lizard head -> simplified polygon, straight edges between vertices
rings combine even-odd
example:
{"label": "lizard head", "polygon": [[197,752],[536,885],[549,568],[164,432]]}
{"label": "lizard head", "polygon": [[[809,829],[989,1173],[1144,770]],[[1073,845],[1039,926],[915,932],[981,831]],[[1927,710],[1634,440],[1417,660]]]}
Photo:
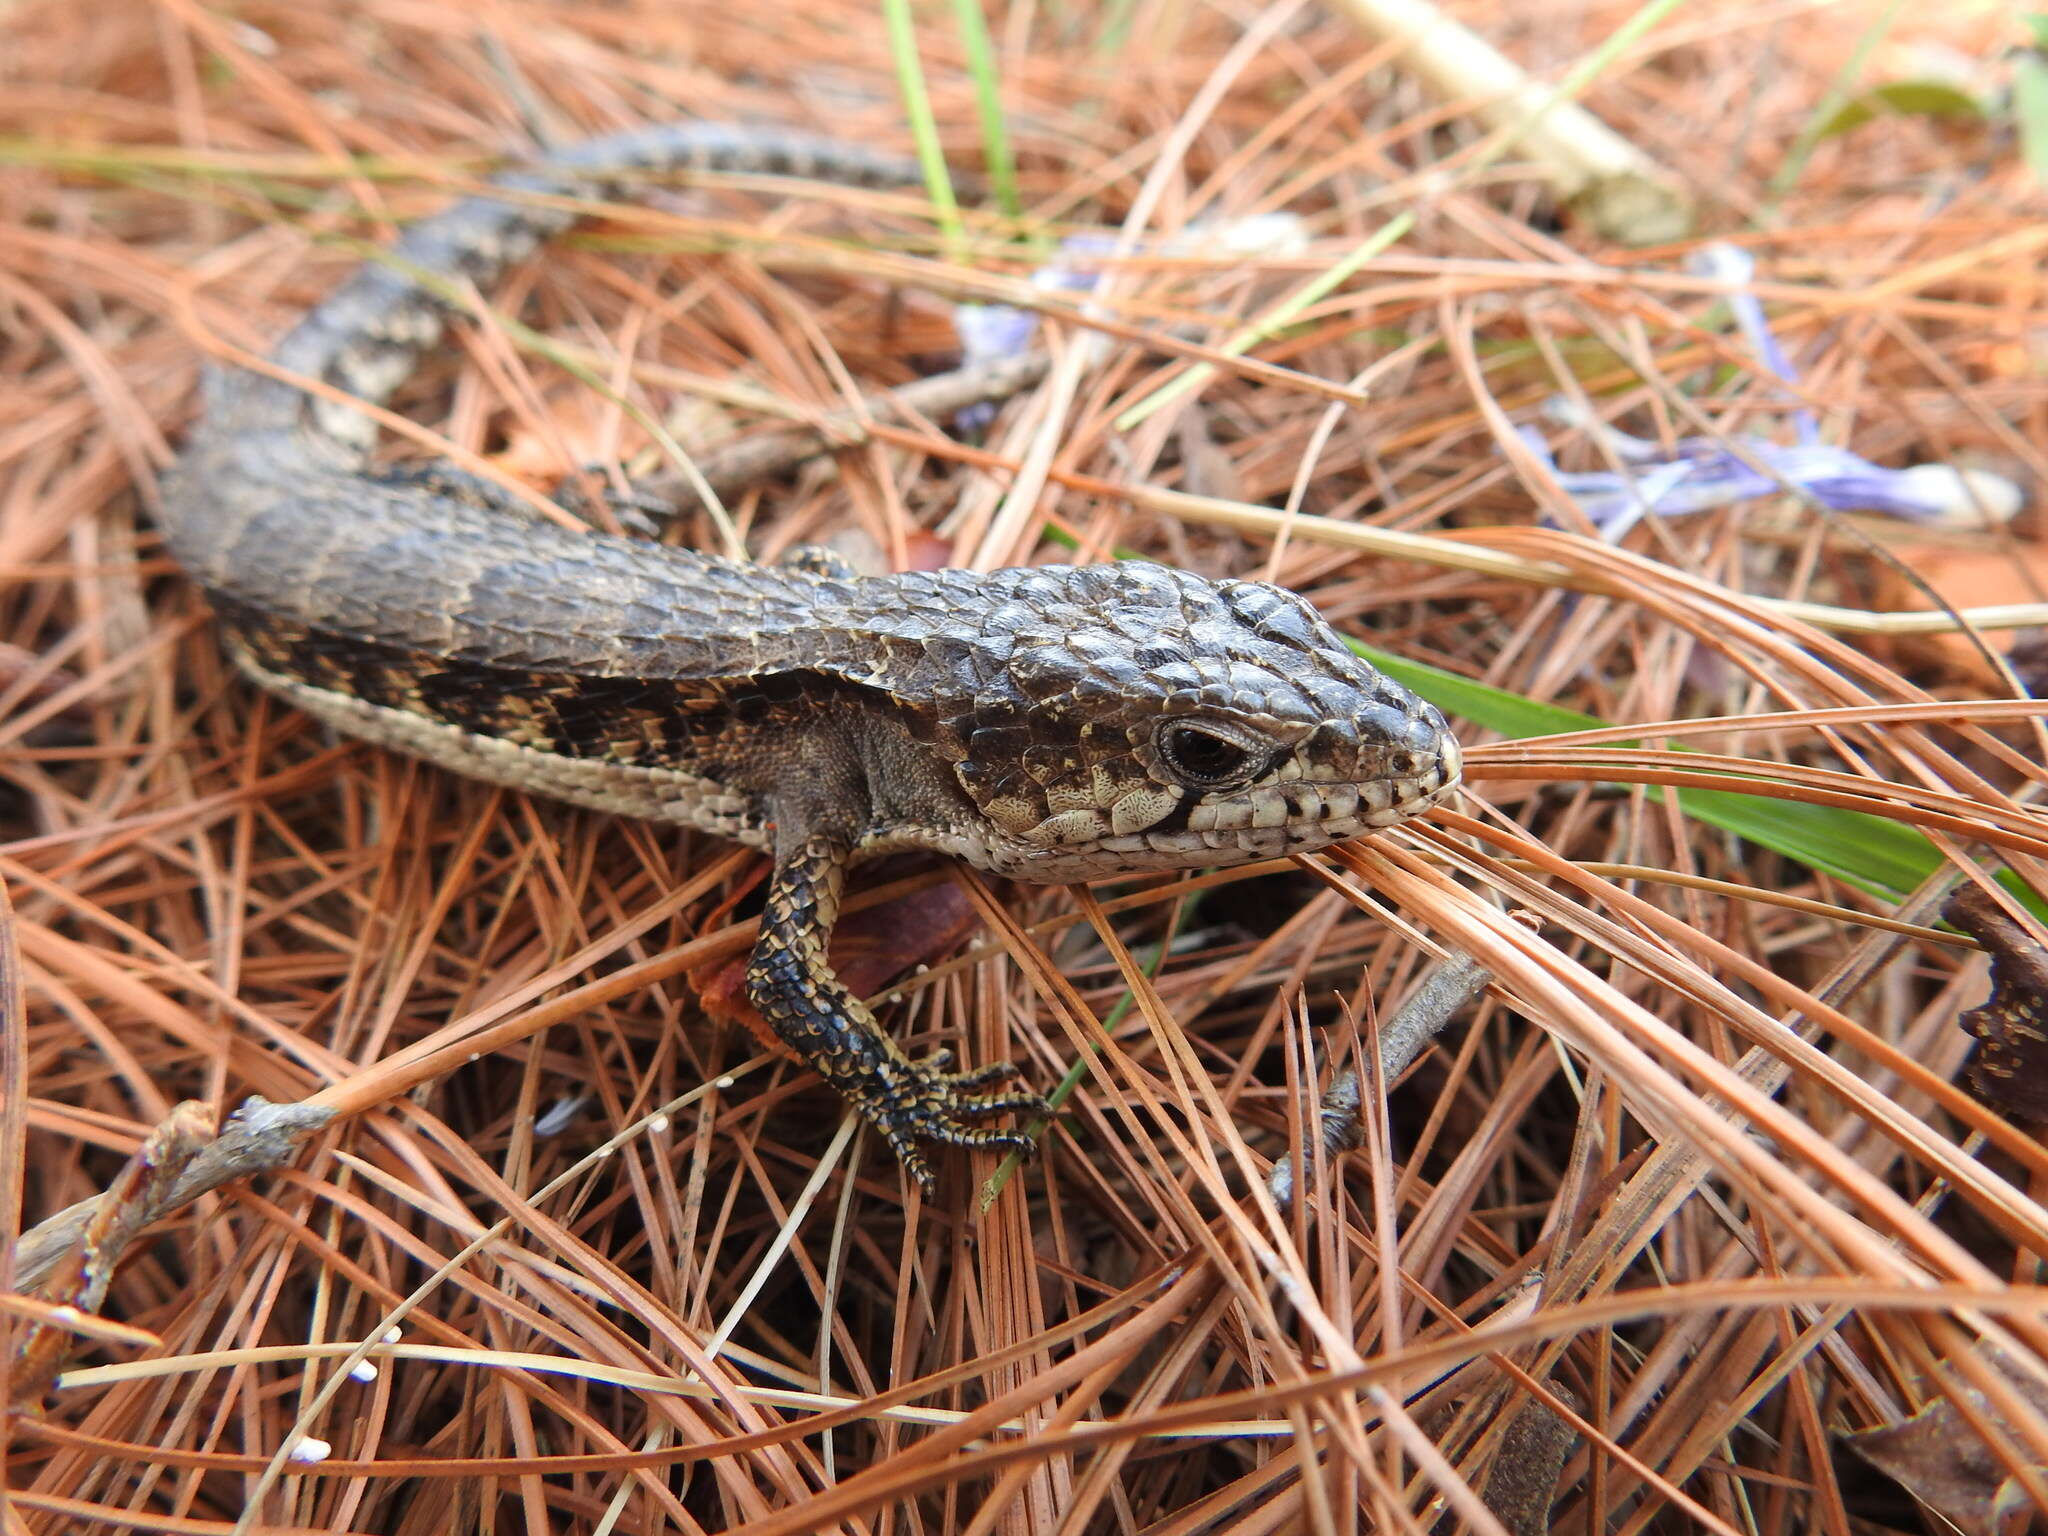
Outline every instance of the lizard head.
{"label": "lizard head", "polygon": [[1444,799],[1459,779],[1460,752],[1439,711],[1359,658],[1303,598],[1263,582],[1207,579],[1142,561],[1098,566],[1005,571],[983,578],[985,607],[971,699],[960,698],[948,730],[957,778],[995,836],[968,857],[1023,879],[1062,880],[1115,872],[1239,863],[1311,849],[1400,821]]}

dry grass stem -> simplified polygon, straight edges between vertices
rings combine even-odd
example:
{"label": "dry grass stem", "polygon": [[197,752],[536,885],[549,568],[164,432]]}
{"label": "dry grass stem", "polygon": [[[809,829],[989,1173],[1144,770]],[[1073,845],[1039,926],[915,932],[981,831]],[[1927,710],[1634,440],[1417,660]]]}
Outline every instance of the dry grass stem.
{"label": "dry grass stem", "polygon": [[[911,1049],[1015,1061],[1062,1102],[1030,1163],[950,1156],[928,1203],[809,1073],[758,1046],[733,998],[759,910],[761,861],[727,843],[497,792],[328,734],[233,675],[152,514],[209,362],[249,363],[372,248],[535,143],[677,116],[787,123],[907,150],[906,109],[878,9],[844,0],[774,7],[20,0],[0,13],[0,887],[0,1353],[19,1411],[0,1423],[0,1529],[10,1532],[1046,1532],[1069,1536],[1450,1529],[1791,1533],[2005,1527],[2048,1514],[2048,1155],[2030,1091],[2048,878],[2045,227],[2002,92],[2026,40],[1991,8],[1739,3],[1679,11],[1600,70],[1581,99],[1636,170],[1695,199],[1701,240],[1623,250],[1470,115],[1495,85],[1425,83],[1345,11],[1306,3],[985,8],[1021,217],[998,203],[968,46],[943,6],[914,9],[925,89],[965,210],[950,222],[925,197],[728,176],[647,188],[479,294],[382,420],[391,462],[445,455],[552,515],[765,556],[827,540],[878,567],[1144,557],[1292,586],[1460,717],[1466,792],[1419,822],[1297,861],[1046,890],[909,860],[856,880],[841,960]],[[1833,510],[1810,482],[1608,534],[1594,489],[1635,451],[1784,474],[1801,422],[1872,466],[1995,473],[2032,497],[2016,519],[1936,525]],[[1468,4],[1456,19],[1538,82],[1568,81],[1641,6]],[[1834,86],[1849,37],[1871,39],[1853,90],[1967,65],[1977,116],[1891,115],[1783,158]],[[1740,285],[1686,266],[1708,237],[1740,245],[1789,379],[1744,338]],[[958,304],[1013,305],[1033,334],[1014,358],[963,359]],[[709,484],[651,532],[614,493],[687,463]],[[1491,980],[1441,997],[1444,962]]]}

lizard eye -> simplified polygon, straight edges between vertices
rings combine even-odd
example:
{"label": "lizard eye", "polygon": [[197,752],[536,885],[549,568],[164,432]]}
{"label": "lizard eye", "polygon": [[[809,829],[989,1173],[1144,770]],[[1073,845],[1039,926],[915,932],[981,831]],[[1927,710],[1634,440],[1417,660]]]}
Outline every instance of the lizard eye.
{"label": "lizard eye", "polygon": [[1211,725],[1176,720],[1161,727],[1155,740],[1160,759],[1171,774],[1189,788],[1211,790],[1246,782],[1255,775],[1251,771],[1264,762],[1264,754],[1236,736]]}

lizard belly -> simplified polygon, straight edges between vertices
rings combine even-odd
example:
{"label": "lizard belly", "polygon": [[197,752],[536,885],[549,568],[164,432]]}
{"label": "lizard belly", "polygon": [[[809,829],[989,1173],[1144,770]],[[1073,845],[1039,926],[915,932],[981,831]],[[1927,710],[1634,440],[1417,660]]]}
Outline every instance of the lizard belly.
{"label": "lizard belly", "polygon": [[311,715],[347,733],[470,777],[609,813],[686,825],[760,848],[768,845],[765,819],[754,797],[713,780],[674,767],[629,765],[544,751],[417,713],[319,687],[266,668],[238,647],[236,664],[258,684]]}

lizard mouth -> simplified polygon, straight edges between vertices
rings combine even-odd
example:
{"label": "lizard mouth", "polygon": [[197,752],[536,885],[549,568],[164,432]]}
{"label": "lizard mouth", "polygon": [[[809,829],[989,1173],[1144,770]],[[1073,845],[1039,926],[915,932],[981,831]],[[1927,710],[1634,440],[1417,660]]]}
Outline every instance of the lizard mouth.
{"label": "lizard mouth", "polygon": [[1051,847],[1006,837],[991,839],[947,838],[948,850],[983,867],[1026,881],[1051,883],[1095,878],[1131,872],[1224,866],[1314,850],[1399,823],[1443,801],[1457,789],[1463,754],[1447,732],[1430,761],[1416,760],[1411,773],[1362,783],[1300,779],[1264,784],[1189,807],[1152,828]]}
{"label": "lizard mouth", "polygon": [[[1433,763],[1421,764],[1405,775],[1359,783],[1305,779],[1253,787],[1249,792],[1191,808],[1183,830],[1140,835],[1147,846],[1164,852],[1163,843],[1191,852],[1200,849],[1214,856],[1237,851],[1242,857],[1263,857],[1306,850],[1397,824],[1441,802],[1456,789],[1462,763],[1460,750],[1448,739]],[[1110,839],[1101,846],[1115,852],[1122,839]]]}

